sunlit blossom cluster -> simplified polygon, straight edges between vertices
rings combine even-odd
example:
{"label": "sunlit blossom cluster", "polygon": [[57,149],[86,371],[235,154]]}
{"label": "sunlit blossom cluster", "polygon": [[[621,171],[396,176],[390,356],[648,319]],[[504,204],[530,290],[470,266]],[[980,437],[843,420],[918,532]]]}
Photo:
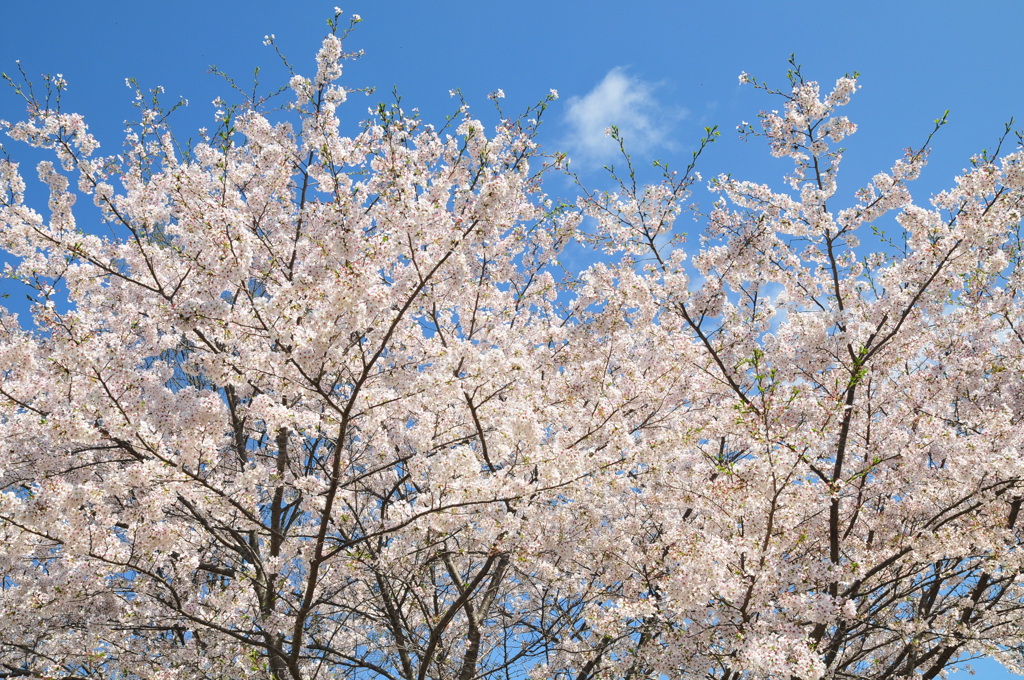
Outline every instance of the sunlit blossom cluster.
{"label": "sunlit blossom cluster", "polygon": [[[793,70],[785,91],[739,76],[783,103],[740,132],[765,136],[770,153],[794,162],[784,190],[724,175],[716,178],[700,241],[686,244],[676,224],[703,180],[692,165],[649,187],[632,183],[558,202],[543,193],[544,175],[561,166],[536,141],[538,125],[556,91],[518,118],[487,124],[462,105],[450,124],[437,128],[386,104],[352,135],[342,131],[344,42],[337,9],[310,76],[292,74],[288,107],[215,105],[219,127],[183,157],[159,109],[146,107],[121,156],[102,157],[82,117],[30,101],[28,121],[0,124],[10,139],[54,153],[31,170],[0,160],[0,244],[11,259],[4,272],[34,288],[30,315],[0,314],[0,661],[11,678],[389,678],[863,678],[934,677],[962,656],[992,654],[1012,667],[1020,644],[1024,370],[1019,225],[1024,209],[1024,151],[982,158],[929,201],[915,201],[910,188],[927,161],[927,148],[914,148],[850,197],[838,189],[841,147],[857,127],[838,112],[858,89],[855,77],[840,78],[828,93]],[[561,262],[567,247],[592,249],[592,264],[572,272]],[[45,212],[25,202],[27,175],[47,192]]]}

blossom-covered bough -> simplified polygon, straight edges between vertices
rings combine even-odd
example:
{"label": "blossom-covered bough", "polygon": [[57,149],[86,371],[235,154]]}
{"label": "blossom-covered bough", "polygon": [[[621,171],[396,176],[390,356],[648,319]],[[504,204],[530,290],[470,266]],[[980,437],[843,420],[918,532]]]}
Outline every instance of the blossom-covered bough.
{"label": "blossom-covered bough", "polygon": [[[541,154],[534,137],[549,100],[490,132],[465,111],[440,131],[386,106],[352,138],[340,133],[346,92],[339,84],[343,31],[325,38],[314,79],[293,76],[284,115],[255,101],[222,114],[222,127],[187,153],[179,151],[160,111],[146,106],[122,157],[101,156],[81,118],[30,97],[28,120],[4,126],[9,137],[54,152],[36,171],[49,192],[48,216],[24,203],[25,183],[17,163],[0,160],[0,244],[16,263],[8,272],[38,292],[30,318],[0,317],[0,678],[373,678],[403,680],[498,678],[932,678],[959,659],[988,654],[1018,669],[1022,610],[1020,538],[1024,348],[1019,237],[1024,185],[1023,152],[987,155],[929,204],[914,203],[908,189],[926,161],[926,148],[914,149],[841,209],[834,208],[841,141],[855,126],[836,112],[856,90],[854,78],[842,78],[826,96],[794,70],[782,110],[761,115],[773,154],[794,159],[789,192],[722,177],[701,248],[692,257],[670,237],[698,176],[692,168],[647,188],[626,179],[616,193],[583,193],[575,204],[554,203],[542,194],[541,179],[561,159]],[[605,253],[590,269],[567,275],[557,257],[573,241],[600,244]],[[906,238],[867,254],[856,235],[893,215]],[[90,197],[94,213],[74,205]]]}

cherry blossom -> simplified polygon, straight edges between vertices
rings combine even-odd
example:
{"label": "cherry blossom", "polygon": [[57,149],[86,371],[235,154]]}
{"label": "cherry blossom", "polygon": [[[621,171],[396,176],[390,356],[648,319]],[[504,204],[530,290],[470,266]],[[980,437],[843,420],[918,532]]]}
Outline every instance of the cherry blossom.
{"label": "cherry blossom", "polygon": [[[182,156],[161,110],[140,97],[142,113],[120,156],[104,156],[82,117],[30,98],[27,120],[0,125],[13,141],[53,152],[31,172],[13,160],[0,160],[0,243],[11,261],[4,273],[31,285],[37,298],[29,316],[0,313],[0,677],[53,678],[578,678],[934,678],[959,659],[988,655],[1020,671],[1022,442],[1024,351],[1020,222],[1024,207],[1024,150],[981,156],[941,194],[917,201],[910,189],[927,161],[929,139],[847,198],[836,181],[853,123],[838,113],[857,90],[856,76],[841,77],[830,91],[793,69],[784,90],[739,77],[782,103],[741,132],[765,137],[770,153],[793,161],[782,190],[725,175],[711,182],[716,196],[699,243],[685,244],[676,227],[701,182],[695,161],[718,132],[709,128],[690,166],[649,187],[624,180],[617,189],[558,202],[544,194],[543,180],[565,164],[537,144],[538,125],[556,92],[519,117],[488,125],[462,104],[457,117],[440,129],[383,104],[351,136],[342,131],[344,38],[337,9],[310,76],[293,73],[285,89],[290,105],[216,102],[218,127]],[[593,265],[567,273],[558,258],[570,243],[595,248]],[[45,213],[25,201],[26,185],[37,178],[48,199]],[[898,237],[868,233],[882,223]]]}

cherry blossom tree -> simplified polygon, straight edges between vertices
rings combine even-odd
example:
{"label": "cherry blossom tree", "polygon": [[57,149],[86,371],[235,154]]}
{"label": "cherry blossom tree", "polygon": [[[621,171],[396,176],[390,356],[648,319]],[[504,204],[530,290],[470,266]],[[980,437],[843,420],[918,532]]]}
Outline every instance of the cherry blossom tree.
{"label": "cherry blossom tree", "polygon": [[[25,202],[26,183],[17,162],[0,160],[0,244],[16,263],[6,272],[37,291],[29,321],[5,312],[0,323],[0,678],[381,678],[410,680],[496,678],[934,678],[957,660],[986,654],[1020,670],[1022,442],[1024,351],[1019,229],[1024,198],[1024,151],[984,154],[947,190],[920,204],[909,191],[928,158],[926,141],[838,209],[839,144],[856,126],[838,113],[858,86],[846,76],[826,95],[794,69],[783,91],[742,76],[783,104],[743,130],[793,162],[786,191],[722,176],[699,248],[688,250],[674,230],[700,177],[693,166],[641,187],[628,160],[617,190],[557,203],[543,194],[542,181],[564,158],[542,154],[535,137],[551,98],[490,130],[464,107],[441,129],[385,105],[351,137],[340,131],[349,92],[339,84],[345,35],[335,16],[311,79],[293,72],[283,109],[259,99],[218,110],[219,128],[188,150],[178,147],[162,109],[144,99],[121,156],[103,156],[81,117],[60,108],[61,80],[49,80],[54,98],[28,97],[28,120],[2,124],[10,138],[53,153],[35,168],[50,197],[46,216]],[[567,273],[557,259],[570,243],[593,245],[602,253],[587,270]],[[889,222],[891,237],[857,237]]]}

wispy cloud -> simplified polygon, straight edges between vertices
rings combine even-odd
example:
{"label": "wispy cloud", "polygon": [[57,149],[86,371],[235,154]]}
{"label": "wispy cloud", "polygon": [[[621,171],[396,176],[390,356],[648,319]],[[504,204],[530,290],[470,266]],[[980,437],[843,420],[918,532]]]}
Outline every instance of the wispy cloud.
{"label": "wispy cloud", "polygon": [[611,69],[590,92],[580,97],[569,97],[566,120],[570,130],[567,145],[572,159],[586,163],[602,163],[615,160],[619,147],[606,133],[610,126],[617,126],[626,143],[627,152],[644,155],[661,146],[669,146],[670,134],[673,124],[689,113],[684,109],[669,111],[660,105],[654,96],[656,85],[631,75],[622,66]]}

